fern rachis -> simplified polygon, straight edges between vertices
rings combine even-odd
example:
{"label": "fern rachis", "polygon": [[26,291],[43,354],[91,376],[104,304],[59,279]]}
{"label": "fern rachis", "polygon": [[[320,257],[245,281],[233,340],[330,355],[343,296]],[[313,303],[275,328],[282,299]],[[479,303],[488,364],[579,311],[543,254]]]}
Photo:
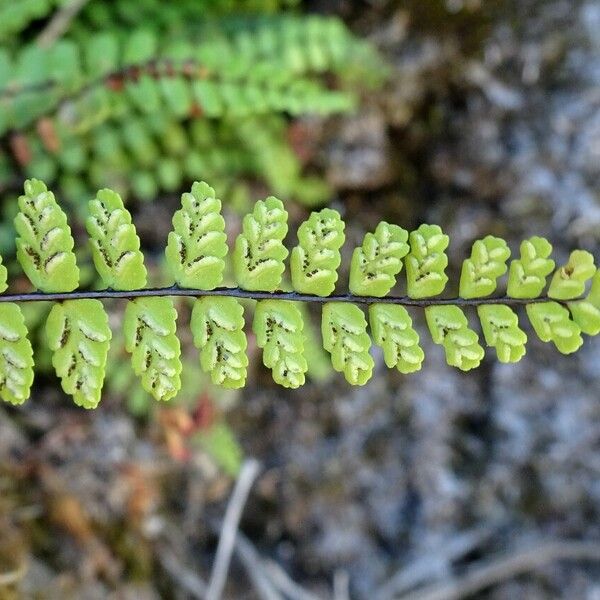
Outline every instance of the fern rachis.
{"label": "fern rachis", "polygon": [[[128,298],[124,322],[125,345],[145,389],[161,400],[173,398],[180,388],[181,351],[176,332],[177,314],[171,296],[195,297],[191,326],[201,366],[217,384],[238,389],[245,384],[248,364],[244,311],[239,299],[256,299],[252,326],[265,363],[277,383],[294,389],[306,382],[305,320],[296,302],[321,303],[323,347],[330,353],[332,364],[351,384],[362,385],[372,376],[371,340],[382,349],[386,366],[408,374],[421,368],[424,354],[407,308],[423,308],[433,341],[443,347],[449,364],[465,371],[477,367],[485,354],[478,335],[470,326],[463,308],[476,307],[486,345],[494,348],[501,362],[516,362],[524,355],[527,336],[520,326],[516,309],[522,305],[539,339],[553,343],[561,353],[575,352],[583,342],[583,336],[600,334],[600,274],[589,251],[572,251],[568,263],[555,270],[551,246],[544,238],[534,237],[521,243],[520,257],[509,264],[510,250],[504,240],[490,236],[474,243],[472,253],[463,263],[458,298],[439,298],[446,285],[448,237],[436,225],[423,225],[410,234],[396,225],[381,223],[351,255],[349,294],[335,294],[345,227],[338,213],[328,208],[313,214],[299,227],[298,243],[289,256],[292,291],[281,291],[288,253],[284,243],[288,231],[287,212],[280,201],[272,197],[257,203],[235,242],[232,257],[238,287],[221,287],[228,248],[220,201],[206,183],[195,183],[174,217],[166,251],[167,263],[176,285],[168,288],[146,288],[146,270],[135,227],[118,194],[104,189],[90,202],[87,224],[95,266],[107,289],[95,291],[79,290],[73,239],[64,213],[42,181],[29,180],[19,201],[20,211],[16,218],[18,261],[38,292],[7,294],[7,272],[0,261],[0,398],[16,404],[26,400],[34,374],[31,347],[18,303],[41,300],[55,301],[47,323],[48,340],[53,353],[53,364],[65,390],[84,408],[95,407],[99,402],[111,334],[101,298]],[[405,265],[408,296],[389,295]],[[507,296],[494,296],[499,281],[508,271]],[[553,271],[547,294],[542,294]]]}

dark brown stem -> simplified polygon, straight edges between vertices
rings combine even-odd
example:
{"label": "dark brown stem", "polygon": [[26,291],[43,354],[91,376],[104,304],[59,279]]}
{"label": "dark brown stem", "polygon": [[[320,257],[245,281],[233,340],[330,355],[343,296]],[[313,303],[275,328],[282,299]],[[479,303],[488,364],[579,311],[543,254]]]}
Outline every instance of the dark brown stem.
{"label": "dark brown stem", "polygon": [[[557,301],[546,296],[530,299],[520,299],[504,296],[472,299],[454,298],[439,298],[413,299],[406,296],[394,296],[378,297],[347,294],[333,295],[324,297],[294,292],[277,291],[273,292],[243,290],[237,287],[223,287],[210,290],[201,290],[173,287],[140,289],[123,291],[106,289],[48,293],[36,292],[9,294],[0,294],[0,303],[7,302],[64,301],[68,300],[125,298],[179,296],[198,298],[207,296],[228,297],[259,300],[268,299],[323,303],[330,302],[344,302],[369,305],[375,303],[392,304],[410,307],[420,307],[454,305],[463,307],[500,304],[516,306],[542,302]],[[577,298],[572,301],[581,300]]]}

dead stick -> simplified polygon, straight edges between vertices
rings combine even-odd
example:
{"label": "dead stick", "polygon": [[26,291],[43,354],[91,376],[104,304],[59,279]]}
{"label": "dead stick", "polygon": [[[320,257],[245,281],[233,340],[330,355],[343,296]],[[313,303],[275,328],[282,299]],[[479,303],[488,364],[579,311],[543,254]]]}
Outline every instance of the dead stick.
{"label": "dead stick", "polygon": [[36,40],[37,44],[42,47],[49,47],[66,32],[71,22],[89,0],[72,0],[67,3],[55,13],[47,25],[38,36]]}
{"label": "dead stick", "polygon": [[215,561],[206,596],[206,600],[220,600],[225,584],[236,539],[240,519],[250,491],[253,484],[260,471],[260,464],[254,459],[248,459],[243,464],[229,503],[227,507],[216,554]]}
{"label": "dead stick", "polygon": [[553,562],[563,560],[600,561],[600,542],[573,541],[567,540],[556,540],[542,543],[529,549],[514,551],[494,561],[475,568],[460,578],[428,587],[418,592],[411,592],[401,597],[402,600],[460,600],[503,581],[509,580],[519,575],[539,568]]}

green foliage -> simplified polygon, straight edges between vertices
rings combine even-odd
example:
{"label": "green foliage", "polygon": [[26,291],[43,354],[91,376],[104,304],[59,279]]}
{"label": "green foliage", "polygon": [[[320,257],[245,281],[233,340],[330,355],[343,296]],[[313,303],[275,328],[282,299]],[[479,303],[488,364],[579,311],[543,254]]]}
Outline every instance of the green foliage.
{"label": "green foliage", "polygon": [[77,288],[79,281],[79,270],[76,264],[73,239],[66,215],[58,205],[52,192],[48,191],[44,183],[35,179],[25,182],[25,195],[20,196],[18,201],[20,210],[14,221],[17,234],[16,243],[18,260],[27,276],[35,287],[44,292],[72,291]]}
{"label": "green foliage", "polygon": [[581,250],[576,250],[571,253],[568,263],[555,272],[550,284],[548,291],[548,297],[559,300],[571,300],[584,294],[587,281],[594,276],[596,269],[594,263],[594,257],[589,252]]}
{"label": "green foliage", "polygon": [[408,241],[408,232],[399,226],[381,222],[373,233],[366,234],[361,247],[355,249],[351,260],[349,287],[351,294],[382,297],[388,294],[396,282],[396,275],[402,270],[402,260],[409,250]]}
{"label": "green foliage", "polygon": [[335,370],[343,373],[347,381],[353,385],[363,385],[371,378],[374,362],[369,352],[371,341],[366,331],[367,323],[363,311],[357,306],[349,303],[337,302],[332,302],[324,304],[322,316],[322,334],[324,347],[331,355],[332,364]]}
{"label": "green foliage", "polygon": [[223,259],[227,254],[228,250],[226,242],[227,238],[224,232],[225,223],[221,213],[221,201],[216,198],[214,190],[206,184],[195,182],[190,193],[183,193],[181,200],[182,208],[176,212],[173,218],[173,230],[169,235],[166,251],[167,263],[177,285],[188,288],[209,290],[221,285],[225,263]]}
{"label": "green foliage", "polygon": [[428,306],[425,310],[427,324],[434,343],[442,345],[445,351],[448,364],[465,371],[478,367],[484,356],[484,350],[478,343],[479,338],[476,332],[469,328],[467,319],[464,313],[458,306],[447,305],[445,306]]}
{"label": "green foliage", "polygon": [[96,408],[101,398],[101,392],[105,376],[105,370],[110,342],[112,334],[108,324],[108,318],[100,301],[87,299],[70,301],[54,304],[47,319],[46,330],[49,346],[53,352],[52,363],[61,381],[63,390],[72,396],[76,405],[86,408]]}
{"label": "green foliage", "polygon": [[448,263],[448,258],[445,251],[449,243],[449,237],[444,234],[439,226],[423,224],[415,231],[410,233],[409,239],[410,245],[410,252],[406,257],[407,289],[408,297],[416,299],[429,297],[441,294],[448,280],[445,270]]}
{"label": "green foliage", "polygon": [[[172,294],[196,296],[190,324],[202,367],[215,384],[234,389],[245,386],[248,364],[244,309],[236,297],[257,299],[252,326],[266,366],[271,369],[275,382],[294,389],[319,370],[320,349],[305,325],[309,317],[306,308],[291,301],[300,299],[322,304],[322,346],[330,355],[332,366],[354,385],[364,385],[374,369],[366,317],[359,304],[369,305],[370,330],[375,343],[382,348],[385,365],[406,374],[419,370],[425,357],[406,306],[424,308],[431,339],[444,348],[448,364],[465,371],[478,367],[485,354],[477,334],[469,325],[463,306],[476,307],[485,340],[502,362],[517,362],[525,353],[526,336],[512,305],[523,305],[534,330],[543,342],[552,342],[561,353],[574,353],[583,343],[582,334],[600,334],[600,275],[589,252],[573,251],[567,264],[555,272],[547,296],[540,296],[554,265],[547,240],[537,237],[521,244],[521,256],[509,265],[508,296],[489,298],[505,273],[509,250],[504,241],[490,236],[474,243],[471,257],[463,263],[460,286],[461,298],[435,298],[445,288],[448,238],[437,226],[423,225],[409,235],[397,226],[381,223],[354,253],[350,267],[351,296],[333,296],[345,226],[338,213],[328,208],[311,214],[298,230],[299,245],[293,249],[290,262],[292,293],[281,290],[287,252],[283,242],[287,232],[287,213],[280,201],[272,197],[258,203],[246,218],[232,254],[237,287],[214,289],[221,284],[227,247],[220,202],[206,183],[197,183],[182,198],[182,207],[175,215],[167,249],[167,261],[180,289],[144,290],[146,272],[135,228],[118,195],[103,189],[90,204],[88,224],[96,267],[106,284],[124,291],[130,297],[123,321],[123,341],[144,389],[160,401],[175,397],[181,385],[182,364]],[[40,292],[60,292],[46,323],[53,364],[65,390],[82,406],[91,408],[99,403],[111,333],[103,306],[92,293],[74,289],[79,279],[70,229],[52,194],[40,181],[27,181],[14,222],[20,236],[17,241],[23,269]],[[7,271],[0,260],[0,397],[16,404],[27,398],[33,377],[31,348],[21,310],[12,302],[20,297],[6,295]],[[409,298],[385,296],[395,284],[403,257],[406,262]],[[39,324],[45,317],[44,311],[26,311]],[[44,294],[33,295],[22,300],[44,300]],[[111,297],[111,290],[100,292],[101,297]]]}
{"label": "green foliage", "polygon": [[143,388],[158,400],[168,400],[174,397],[181,387],[180,375],[182,368],[180,357],[180,342],[175,334],[177,313],[170,298],[161,297],[138,298],[129,302],[126,308],[123,322],[126,350],[132,354],[132,364],[136,375],[140,376]]}
{"label": "green foliage", "polygon": [[0,255],[0,293],[4,292],[7,288],[8,287],[7,282],[7,276],[8,276],[6,267],[2,264],[2,258]]}
{"label": "green foliage", "polygon": [[10,41],[11,37],[23,30],[31,21],[45,17],[56,5],[61,3],[61,0],[0,0],[0,42]]}
{"label": "green foliage", "polygon": [[499,362],[507,363],[518,362],[526,352],[525,345],[527,341],[527,335],[519,326],[518,316],[509,306],[501,305],[486,305],[477,307],[478,315],[480,319],[485,340],[488,346],[495,348]]}
{"label": "green foliage", "polygon": [[265,200],[256,202],[253,213],[244,217],[242,233],[238,235],[232,257],[235,276],[241,288],[247,290],[273,291],[279,287],[285,267],[283,262],[289,253],[283,242],[288,230],[287,214],[281,201],[274,197],[270,197]]}
{"label": "green foliage", "polygon": [[597,270],[592,280],[592,285],[588,296],[583,300],[568,303],[568,305],[574,320],[585,334],[593,336],[600,334],[600,271]]}
{"label": "green foliage", "polygon": [[34,375],[33,368],[34,364],[32,347],[27,336],[27,330],[22,313],[18,305],[11,303],[2,303],[0,307],[0,398],[4,401],[14,404],[21,404],[29,397]]}
{"label": "green foliage", "polygon": [[210,455],[215,460],[216,464],[222,468],[224,472],[235,478],[239,473],[243,458],[243,452],[234,435],[230,428],[223,422],[218,422],[212,424],[207,430],[201,430],[195,434],[194,438]]}
{"label": "green foliage", "polygon": [[194,337],[194,343],[200,351],[200,362],[203,370],[211,375],[213,383],[230,388],[239,388],[244,386],[246,380],[248,360],[246,353],[247,341],[244,329],[243,307],[233,298],[219,298],[205,297],[195,302],[191,319],[191,327]]}
{"label": "green foliage", "polygon": [[[385,73],[383,63],[371,47],[353,36],[339,19],[318,16],[246,14],[273,11],[279,3],[259,0],[251,3],[201,2],[154,3],[150,0],[117,2],[93,1],[73,23],[66,36],[45,48],[33,43],[0,47],[0,135],[7,137],[6,152],[0,152],[0,188],[10,185],[17,169],[27,176],[37,176],[59,188],[61,194],[76,202],[87,201],[93,188],[114,187],[122,196],[133,195],[143,199],[155,197],[159,190],[178,191],[186,181],[208,176],[225,190],[237,173],[265,179],[273,190],[307,203],[323,202],[328,196],[324,182],[302,177],[300,164],[286,138],[289,116],[343,112],[354,108],[357,85],[378,85]],[[3,8],[0,0],[0,45],[8,32],[48,13],[59,0],[21,0]],[[225,17],[233,11],[237,17]]]}
{"label": "green foliage", "polygon": [[303,318],[297,306],[290,302],[278,300],[265,300],[257,302],[253,324],[258,346],[263,349],[263,362],[265,366],[272,369],[273,378],[277,384],[290,388],[296,388],[304,384],[308,366],[304,353]]}
{"label": "green foliage", "polygon": [[335,284],[338,278],[337,270],[341,261],[341,255],[339,251],[344,242],[344,223],[337,211],[330,209],[322,209],[321,211],[311,213],[310,218],[300,225],[298,232],[299,244],[292,250],[290,267],[292,284],[294,289],[299,292],[321,296],[329,296],[335,288]]}
{"label": "green foliage", "polygon": [[105,189],[98,192],[96,199],[89,202],[89,209],[90,215],[86,221],[86,226],[89,236],[95,268],[108,289],[123,290],[140,288],[146,286],[146,272],[143,256],[140,250],[140,240],[132,223],[130,213],[125,208],[119,195],[111,190]]}
{"label": "green foliage", "polygon": [[406,309],[402,306],[376,303],[369,307],[369,320],[374,342],[383,349],[385,363],[390,368],[397,368],[400,373],[408,374],[420,370],[424,359],[424,353],[419,343],[419,335],[412,326],[412,321]]}
{"label": "green foliage", "polygon": [[507,293],[511,298],[537,298],[542,292],[546,284],[546,277],[554,270],[555,264],[549,257],[552,251],[552,246],[546,239],[535,236],[527,240],[523,241],[520,248],[521,258],[511,262],[508,279]]}
{"label": "green foliage", "polygon": [[460,280],[459,296],[463,298],[474,298],[488,296],[495,292],[497,285],[497,279],[506,273],[507,269],[506,263],[510,255],[510,250],[504,240],[493,236],[486,236],[485,238],[474,242],[470,258],[464,260]]}
{"label": "green foliage", "polygon": [[538,337],[544,342],[553,342],[558,350],[566,355],[575,352],[583,343],[580,327],[575,321],[571,320],[569,310],[565,307],[556,302],[544,302],[527,305],[526,310],[530,321]]}

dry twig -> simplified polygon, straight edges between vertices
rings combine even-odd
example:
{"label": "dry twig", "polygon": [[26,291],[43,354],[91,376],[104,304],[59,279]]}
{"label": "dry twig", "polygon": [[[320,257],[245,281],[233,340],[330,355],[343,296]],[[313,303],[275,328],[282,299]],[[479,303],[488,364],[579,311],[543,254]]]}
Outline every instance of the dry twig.
{"label": "dry twig", "polygon": [[397,595],[405,592],[424,582],[430,582],[434,579],[440,578],[447,575],[452,562],[477,548],[494,533],[495,527],[486,527],[470,530],[456,535],[446,543],[441,544],[436,550],[416,559],[396,572],[393,576],[377,589],[373,596],[374,600],[390,600]]}
{"label": "dry twig", "polygon": [[569,540],[557,540],[544,542],[529,549],[508,552],[505,556],[473,569],[460,578],[434,585],[417,592],[411,592],[401,597],[401,600],[461,600],[489,587],[527,572],[532,571],[553,562],[563,560],[600,561],[600,542],[573,541]]}
{"label": "dry twig", "polygon": [[168,548],[163,547],[158,550],[158,557],[161,564],[164,569],[179,586],[193,598],[197,600],[205,600],[207,589],[207,585],[199,576],[182,566],[173,551]]}
{"label": "dry twig", "polygon": [[243,464],[232,495],[226,510],[216,554],[215,561],[206,596],[206,600],[220,600],[224,588],[235,543],[240,519],[251,488],[260,470],[260,464],[254,459],[248,459]]}
{"label": "dry twig", "polygon": [[237,537],[235,544],[236,552],[244,566],[248,575],[261,599],[262,600],[283,600],[283,598],[274,586],[266,571],[259,555],[249,540],[239,531]]}
{"label": "dry twig", "polygon": [[66,32],[71,22],[82,9],[90,0],[72,0],[65,4],[54,14],[49,22],[36,39],[37,44],[43,47],[49,47]]}

